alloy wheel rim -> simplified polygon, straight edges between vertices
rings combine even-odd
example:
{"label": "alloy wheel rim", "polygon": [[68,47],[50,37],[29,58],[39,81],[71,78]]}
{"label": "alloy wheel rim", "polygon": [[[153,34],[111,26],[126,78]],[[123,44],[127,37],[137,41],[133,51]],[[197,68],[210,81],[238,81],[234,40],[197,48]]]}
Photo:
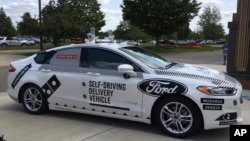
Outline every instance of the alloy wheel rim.
{"label": "alloy wheel rim", "polygon": [[168,104],[164,105],[161,111],[160,116],[161,122],[163,126],[164,126],[166,130],[174,134],[182,134],[187,132],[191,127],[193,123],[193,117],[191,112],[188,107],[187,108],[184,104],[177,102],[172,102],[170,103],[166,103]]}
{"label": "alloy wheel rim", "polygon": [[29,88],[25,91],[24,96],[24,103],[27,109],[34,112],[39,110],[41,108],[42,104],[42,95],[38,89],[34,88]]}

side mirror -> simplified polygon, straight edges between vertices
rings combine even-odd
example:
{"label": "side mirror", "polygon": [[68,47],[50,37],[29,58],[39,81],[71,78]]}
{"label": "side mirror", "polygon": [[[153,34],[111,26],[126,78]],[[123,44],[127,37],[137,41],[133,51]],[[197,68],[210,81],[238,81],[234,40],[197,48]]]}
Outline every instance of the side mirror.
{"label": "side mirror", "polygon": [[131,65],[127,64],[121,64],[123,65],[119,65],[118,68],[118,72],[123,74],[125,78],[128,78],[136,76],[136,72],[134,72],[134,69]]}

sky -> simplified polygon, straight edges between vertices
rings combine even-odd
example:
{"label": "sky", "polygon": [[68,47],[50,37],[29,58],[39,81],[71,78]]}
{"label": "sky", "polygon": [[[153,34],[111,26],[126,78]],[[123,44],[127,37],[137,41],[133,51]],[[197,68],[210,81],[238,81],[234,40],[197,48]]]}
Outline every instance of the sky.
{"label": "sky", "polygon": [[[26,12],[29,12],[33,18],[38,18],[38,0],[0,0],[0,8],[2,7],[4,10],[7,16],[10,17],[14,25],[21,20],[21,16]],[[102,29],[102,31],[115,30],[117,26],[122,20],[122,11],[120,7],[120,6],[123,2],[123,0],[97,0],[101,5],[101,10],[105,15],[105,20],[106,24]],[[203,8],[209,6],[217,6],[221,11],[221,15],[222,17],[221,22],[223,26],[226,33],[228,33],[229,29],[227,28],[228,22],[232,21],[232,14],[236,12],[237,10],[237,0],[197,0],[197,1],[202,3],[200,11],[199,10],[199,15],[203,13]],[[198,22],[199,21],[199,17],[198,16],[192,20],[190,24],[190,28],[194,31],[198,29],[197,21]],[[48,5],[49,0],[41,0],[42,9],[47,3]]]}

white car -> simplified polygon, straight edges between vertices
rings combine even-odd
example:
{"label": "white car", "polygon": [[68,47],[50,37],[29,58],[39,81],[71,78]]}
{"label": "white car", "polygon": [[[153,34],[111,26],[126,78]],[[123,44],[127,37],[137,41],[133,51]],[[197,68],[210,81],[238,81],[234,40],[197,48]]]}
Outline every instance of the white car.
{"label": "white car", "polygon": [[240,83],[235,79],[222,72],[199,66],[171,62],[140,47],[135,47],[123,44],[107,43],[102,43],[98,44],[77,44],[59,47],[40,52],[34,55],[21,60],[11,62],[9,69],[8,84],[8,92],[10,97],[16,101],[23,104],[23,106],[29,113],[36,114],[41,114],[49,110],[55,110],[76,112],[129,120],[158,125],[165,133],[171,136],[180,138],[189,136],[195,133],[200,129],[209,129],[229,127],[230,124],[236,124],[242,121],[240,106],[243,102],[241,98],[242,87]]}
{"label": "white car", "polygon": [[30,45],[27,40],[21,39],[20,39],[13,37],[9,39],[6,37],[0,37],[0,46],[29,46]]}

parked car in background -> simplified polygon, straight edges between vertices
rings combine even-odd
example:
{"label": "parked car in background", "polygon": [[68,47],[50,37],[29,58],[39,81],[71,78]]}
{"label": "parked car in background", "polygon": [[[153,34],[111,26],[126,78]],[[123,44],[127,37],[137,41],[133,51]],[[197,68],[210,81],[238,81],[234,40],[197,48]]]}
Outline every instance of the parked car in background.
{"label": "parked car in background", "polygon": [[119,43],[121,43],[121,44],[134,45],[140,45],[140,43],[132,40],[127,40]]}
{"label": "parked car in background", "polygon": [[0,36],[0,43],[1,43],[3,39],[4,41],[4,37]]}
{"label": "parked car in background", "polygon": [[0,40],[0,46],[29,46],[30,45],[28,41],[26,40],[13,37],[9,39],[6,37],[1,37],[2,40]]}
{"label": "parked car in background", "polygon": [[203,40],[198,44],[213,44],[213,40]]}
{"label": "parked car in background", "polygon": [[167,44],[176,45],[177,43],[177,41],[175,40],[170,40],[166,39],[168,40],[160,40],[160,43],[163,44]]}
{"label": "parked car in background", "polygon": [[28,41],[29,45],[35,45],[35,41],[31,38],[23,38],[23,39]]}
{"label": "parked car in background", "polygon": [[216,44],[225,44],[225,40],[217,40],[213,43]]}
{"label": "parked car in background", "polygon": [[40,43],[40,39],[36,37],[31,37],[35,42],[36,43]]}
{"label": "parked car in background", "polygon": [[156,44],[156,41],[154,40],[149,40],[145,42],[148,44]]}
{"label": "parked car in background", "polygon": [[36,40],[30,36],[15,36],[14,38],[22,39],[23,40],[27,40],[30,46],[31,45],[35,45],[36,44]]}
{"label": "parked car in background", "polygon": [[185,46],[197,46],[198,45],[195,40],[178,40],[177,43],[178,45]]}

